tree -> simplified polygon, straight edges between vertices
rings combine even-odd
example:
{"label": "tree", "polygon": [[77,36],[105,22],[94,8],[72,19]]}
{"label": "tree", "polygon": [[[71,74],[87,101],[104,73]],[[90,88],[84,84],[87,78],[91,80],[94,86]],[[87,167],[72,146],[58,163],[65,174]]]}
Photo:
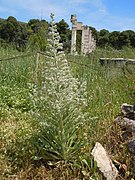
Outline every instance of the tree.
{"label": "tree", "polygon": [[101,29],[103,30],[100,30],[99,35],[100,36],[104,37],[102,36],[108,36],[109,35],[109,31],[105,29]]}
{"label": "tree", "polygon": [[118,31],[114,31],[110,33],[109,36],[109,41],[112,47],[116,48],[117,50],[119,47],[119,40],[120,32]]}
{"label": "tree", "polygon": [[126,30],[125,32],[128,34],[130,42],[130,45],[133,47],[135,47],[135,32],[131,30]]}
{"label": "tree", "polygon": [[31,19],[28,23],[28,30],[30,34],[28,44],[32,49],[35,49],[45,51],[47,43],[48,26],[48,22],[45,20],[41,20],[41,21],[37,19]]}
{"label": "tree", "polygon": [[93,27],[89,26],[90,30],[91,28],[92,34],[92,35],[97,42],[99,36],[99,32]]}
{"label": "tree", "polygon": [[71,32],[69,28],[69,26],[65,21],[63,18],[62,20],[57,23],[56,22],[58,32],[59,32],[61,38],[60,41],[61,43],[62,41],[64,50],[70,51],[70,48],[71,44],[70,46],[71,42],[70,43],[71,36]]}
{"label": "tree", "polygon": [[119,36],[119,41],[118,39],[119,43],[119,47],[121,48],[125,46],[128,46],[126,47],[130,46],[130,40],[129,33],[126,31],[122,31],[124,32],[121,32]]}
{"label": "tree", "polygon": [[100,30],[99,35],[98,42],[97,40],[97,45],[101,47],[106,47],[109,43],[109,31],[105,29],[101,29],[103,30]]}
{"label": "tree", "polygon": [[130,40],[131,45],[134,49],[135,47],[135,32],[132,36],[132,38]]}
{"label": "tree", "polygon": [[22,23],[22,24],[17,21],[16,18],[15,18],[11,16],[10,15],[7,19],[7,20],[2,21],[0,25],[0,36],[4,41],[5,39],[5,42],[14,44],[18,49],[22,48],[26,43],[27,39],[28,39],[27,34],[26,24],[24,23]]}
{"label": "tree", "polygon": [[19,24],[18,26],[16,19],[12,17],[9,17],[9,18],[1,23],[0,30],[1,38],[7,41],[8,42],[15,42],[17,35],[18,30],[19,32],[19,26],[18,28]]}
{"label": "tree", "polygon": [[29,19],[28,26],[31,28],[32,32],[37,33],[40,27],[40,20],[36,19],[31,19],[30,21]]}

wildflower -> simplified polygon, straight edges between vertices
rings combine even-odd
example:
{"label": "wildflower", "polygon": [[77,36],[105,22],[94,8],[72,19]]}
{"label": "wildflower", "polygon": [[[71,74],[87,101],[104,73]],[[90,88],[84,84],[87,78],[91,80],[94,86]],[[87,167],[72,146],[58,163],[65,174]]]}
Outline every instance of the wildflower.
{"label": "wildflower", "polygon": [[[54,149],[55,153],[59,154],[58,150],[61,150],[62,157],[63,159],[72,158],[72,154],[71,151],[77,152],[82,145],[81,141],[77,140],[77,132],[80,126],[82,126],[86,118],[86,114],[82,112],[87,103],[85,96],[86,96],[86,83],[81,84],[77,78],[73,77],[70,67],[63,51],[62,50],[62,45],[63,44],[59,43],[60,37],[57,31],[57,27],[54,21],[53,15],[51,15],[52,20],[50,24],[48,41],[48,45],[42,75],[42,81],[40,90],[37,89],[36,97],[35,104],[37,104],[37,110],[38,114],[40,113],[39,119],[41,123],[41,125],[44,129],[45,137],[46,141],[44,143],[45,149]],[[72,144],[74,140],[77,144],[74,150]],[[54,138],[52,141],[52,137]]]}

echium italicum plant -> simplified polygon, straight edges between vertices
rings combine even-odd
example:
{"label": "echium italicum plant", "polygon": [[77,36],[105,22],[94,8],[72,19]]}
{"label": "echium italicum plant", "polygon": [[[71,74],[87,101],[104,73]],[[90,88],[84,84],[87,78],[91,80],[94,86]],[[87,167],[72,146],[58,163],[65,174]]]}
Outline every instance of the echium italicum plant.
{"label": "echium italicum plant", "polygon": [[60,37],[57,31],[57,27],[54,21],[54,16],[55,15],[51,14],[51,20],[49,30],[48,39],[48,43],[46,55],[44,62],[44,66],[42,74],[42,84],[40,88],[35,88],[33,100],[35,107],[35,113],[39,121],[41,128],[40,133],[36,142],[38,149],[38,156],[45,159],[50,160],[63,160],[67,161],[75,159],[78,154],[83,146],[85,141],[84,141],[79,137],[79,133],[81,128],[84,124],[86,119],[87,114],[85,111],[85,107],[87,106],[86,95],[86,83],[80,83],[78,79],[73,76],[70,67],[63,51],[62,50],[63,46],[60,42]]}

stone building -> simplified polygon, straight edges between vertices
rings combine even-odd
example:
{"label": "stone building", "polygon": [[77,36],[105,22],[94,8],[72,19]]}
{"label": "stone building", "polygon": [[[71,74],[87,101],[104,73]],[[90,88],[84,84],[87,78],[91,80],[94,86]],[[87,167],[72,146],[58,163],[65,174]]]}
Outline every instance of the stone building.
{"label": "stone building", "polygon": [[71,15],[72,30],[71,45],[71,54],[74,54],[76,51],[76,44],[77,30],[81,30],[82,32],[81,47],[81,52],[82,54],[86,54],[92,52],[96,47],[96,42],[92,36],[92,32],[90,28],[87,26],[82,24],[84,23],[80,22],[77,22],[77,20],[76,15]]}

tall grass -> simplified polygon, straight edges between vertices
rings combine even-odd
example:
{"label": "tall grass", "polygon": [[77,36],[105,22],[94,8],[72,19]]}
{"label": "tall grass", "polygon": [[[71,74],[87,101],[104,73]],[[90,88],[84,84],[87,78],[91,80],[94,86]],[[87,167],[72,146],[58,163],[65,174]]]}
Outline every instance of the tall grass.
{"label": "tall grass", "polygon": [[[124,145],[119,140],[119,131],[114,127],[113,123],[115,118],[120,111],[120,107],[123,102],[131,103],[131,104],[135,102],[135,88],[134,79],[135,75],[133,69],[132,71],[130,66],[125,72],[127,76],[126,77],[121,67],[105,67],[100,65],[99,60],[100,57],[116,57],[135,58],[135,53],[134,49],[126,49],[122,51],[108,50],[101,50],[97,49],[96,51],[87,56],[67,56],[67,62],[71,69],[71,73],[73,77],[78,79],[79,83],[86,81],[87,99],[87,106],[83,110],[89,114],[86,121],[76,133],[79,133],[74,137],[79,138],[79,143],[87,142],[85,146],[78,151],[73,163],[69,166],[71,162],[68,164],[55,164],[51,164],[54,169],[48,170],[48,176],[55,180],[55,168],[59,169],[60,173],[57,173],[57,179],[63,178],[67,179],[71,177],[73,172],[75,178],[80,179],[82,178],[87,179],[91,177],[96,179],[96,177],[100,179],[102,177],[96,167],[90,154],[92,148],[96,141],[101,142],[106,148],[112,157],[124,164],[128,165],[129,177],[133,177],[130,171],[130,160],[126,160],[126,154]],[[30,167],[33,162],[33,157],[39,161],[41,161],[37,155],[44,155],[44,161],[46,161],[46,155],[44,150],[43,141],[46,143],[47,139],[44,138],[43,134],[47,133],[47,129],[41,129],[41,126],[31,114],[34,108],[29,95],[32,91],[28,84],[34,82],[35,74],[35,63],[36,57],[33,55],[28,57],[21,57],[17,59],[6,61],[0,61],[0,131],[0,169],[1,177],[5,179],[22,176],[25,179],[24,177],[29,177],[30,170],[24,168],[26,167]],[[71,133],[73,122],[69,120],[68,129],[64,129],[65,135],[63,141],[66,145],[62,148],[66,148],[67,143],[71,144],[68,154],[74,156],[70,153],[70,149],[72,153],[72,147],[77,148],[77,144],[74,138],[72,142],[67,132]],[[11,48],[6,49],[2,48],[0,50],[0,59],[4,59],[8,57],[12,57],[16,55],[22,55],[22,53],[18,52]],[[44,110],[46,114],[45,118],[50,117],[50,122],[52,119],[57,127],[61,121],[58,121],[58,116],[51,114],[48,117],[48,107],[50,111],[54,109],[45,105]],[[43,67],[42,66],[45,59],[44,55],[40,55],[39,62],[38,77],[41,83],[43,79],[42,74]],[[55,128],[52,128],[49,135],[51,135],[50,140],[58,135]],[[68,118],[74,119],[71,112],[67,115],[65,111],[63,111],[63,117]],[[60,149],[52,153],[51,159],[56,159],[56,153],[61,153]],[[57,141],[57,148],[60,148],[60,141]],[[49,144],[46,153],[49,153],[49,147],[54,146]],[[116,140],[122,145],[120,150]],[[15,173],[21,170],[22,166],[24,170],[20,171],[19,175]],[[69,142],[65,142],[66,138],[70,140]],[[58,160],[62,159],[60,154]],[[124,173],[122,177],[127,177]],[[43,173],[39,176],[43,177]],[[33,171],[33,176],[36,176]],[[40,150],[39,154],[36,152]],[[53,143],[54,139],[50,142]],[[60,113],[59,118],[61,118]]]}

